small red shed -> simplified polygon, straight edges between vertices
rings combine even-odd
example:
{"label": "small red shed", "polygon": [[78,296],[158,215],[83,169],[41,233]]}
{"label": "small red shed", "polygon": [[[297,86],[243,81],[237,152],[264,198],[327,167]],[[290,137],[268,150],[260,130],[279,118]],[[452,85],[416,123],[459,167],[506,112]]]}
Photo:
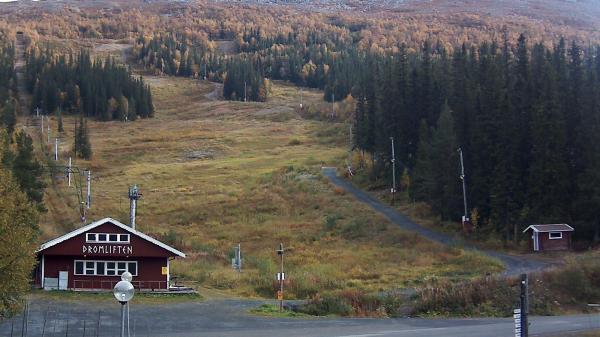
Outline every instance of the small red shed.
{"label": "small red shed", "polygon": [[37,252],[39,262],[35,272],[35,284],[41,288],[48,290],[111,290],[120,279],[121,274],[128,270],[133,276],[132,283],[137,290],[168,290],[170,281],[170,261],[176,257],[185,257],[185,254],[118,221],[111,218],[104,218],[41,245]]}
{"label": "small red shed", "polygon": [[531,234],[529,243],[530,247],[534,252],[547,251],[571,250],[571,235],[574,230],[572,227],[567,224],[540,224],[536,225],[531,225],[522,232],[530,232]]}

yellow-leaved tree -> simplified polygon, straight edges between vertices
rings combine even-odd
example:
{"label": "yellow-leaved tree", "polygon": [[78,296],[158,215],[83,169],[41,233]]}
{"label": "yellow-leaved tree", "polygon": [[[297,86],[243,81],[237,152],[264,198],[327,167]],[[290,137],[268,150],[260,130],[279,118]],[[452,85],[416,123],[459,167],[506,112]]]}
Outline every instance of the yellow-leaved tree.
{"label": "yellow-leaved tree", "polygon": [[26,195],[22,192],[9,171],[0,167],[0,320],[9,317],[20,309],[23,297],[30,287],[30,279],[36,262],[35,253],[38,232],[37,223],[37,212],[35,206],[31,204]]}

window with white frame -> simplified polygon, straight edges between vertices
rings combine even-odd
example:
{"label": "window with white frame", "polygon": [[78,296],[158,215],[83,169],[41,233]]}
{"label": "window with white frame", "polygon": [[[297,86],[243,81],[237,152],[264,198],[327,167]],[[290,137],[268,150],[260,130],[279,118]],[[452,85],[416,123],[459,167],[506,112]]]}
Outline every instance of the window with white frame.
{"label": "window with white frame", "polygon": [[117,243],[126,244],[130,243],[130,234],[105,233],[86,233],[86,243]]}
{"label": "window with white frame", "polygon": [[79,260],[75,260],[74,275],[99,276],[118,276],[123,274],[124,272],[129,271],[133,276],[137,276],[138,267],[137,265],[137,261],[99,261]]}
{"label": "window with white frame", "polygon": [[549,239],[561,239],[563,238],[562,233],[563,232],[549,232]]}

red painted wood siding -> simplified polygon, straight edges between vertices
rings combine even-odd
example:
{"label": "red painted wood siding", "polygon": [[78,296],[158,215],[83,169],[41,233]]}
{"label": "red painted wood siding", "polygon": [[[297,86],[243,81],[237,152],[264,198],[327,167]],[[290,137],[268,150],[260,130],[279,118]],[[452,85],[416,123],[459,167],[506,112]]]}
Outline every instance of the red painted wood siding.
{"label": "red painted wood siding", "polygon": [[549,236],[550,233],[546,232],[547,233],[539,233],[540,247],[540,251],[550,251],[569,250],[571,247],[571,232],[562,232],[562,239],[550,239]]}
{"label": "red painted wood siding", "polygon": [[68,271],[69,275],[68,288],[101,289],[112,289],[117,282],[120,281],[120,275],[115,276],[74,275],[74,260],[81,260],[138,261],[138,276],[134,276],[132,282],[137,289],[167,289],[167,276],[162,274],[162,267],[167,267],[167,258],[147,258],[143,257],[137,258],[84,258],[77,256],[52,255],[50,256],[44,256],[44,262],[45,278],[59,278],[59,271]]}

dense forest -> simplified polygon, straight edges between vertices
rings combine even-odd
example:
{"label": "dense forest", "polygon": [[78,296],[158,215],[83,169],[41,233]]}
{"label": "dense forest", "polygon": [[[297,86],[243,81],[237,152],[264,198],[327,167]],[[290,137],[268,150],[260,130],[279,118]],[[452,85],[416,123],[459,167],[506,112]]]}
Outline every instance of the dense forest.
{"label": "dense forest", "polygon": [[185,34],[160,34],[150,38],[139,37],[136,42],[136,47],[134,51],[134,55],[138,61],[146,67],[152,68],[156,73],[175,76],[192,77],[198,77],[223,83],[223,97],[230,100],[266,101],[268,96],[268,82],[265,78],[263,67],[257,66],[256,58],[248,55],[242,55],[226,56],[216,52],[208,46],[189,40]]}
{"label": "dense forest", "polygon": [[82,52],[76,56],[70,55],[57,55],[48,49],[42,52],[32,49],[26,56],[26,83],[27,89],[33,96],[31,109],[41,108],[44,113],[55,113],[80,114],[106,121],[111,120],[134,120],[139,117],[144,118],[153,116],[154,110],[150,88],[144,83],[143,79],[134,77],[124,66],[118,64],[108,57],[105,61],[98,60],[92,61],[88,53]]}
{"label": "dense forest", "polygon": [[417,54],[407,53],[404,47],[396,57],[375,58],[365,55],[362,61],[361,81],[353,89],[357,102],[355,118],[355,146],[373,157],[372,178],[390,179],[390,136],[395,140],[398,175],[405,170],[410,174],[410,195],[414,200],[427,202],[444,219],[459,220],[462,213],[462,194],[459,177],[458,147],[462,148],[465,160],[468,198],[472,216],[481,230],[503,233],[508,240],[516,234],[520,223],[571,223],[579,226],[579,235],[600,239],[600,176],[597,170],[600,164],[599,134],[600,126],[600,48],[583,49],[574,42],[568,46],[561,39],[552,50],[539,43],[528,49],[525,37],[521,35],[514,49],[508,41],[484,43],[478,47],[456,49],[450,56],[444,49],[434,49],[427,42]]}

